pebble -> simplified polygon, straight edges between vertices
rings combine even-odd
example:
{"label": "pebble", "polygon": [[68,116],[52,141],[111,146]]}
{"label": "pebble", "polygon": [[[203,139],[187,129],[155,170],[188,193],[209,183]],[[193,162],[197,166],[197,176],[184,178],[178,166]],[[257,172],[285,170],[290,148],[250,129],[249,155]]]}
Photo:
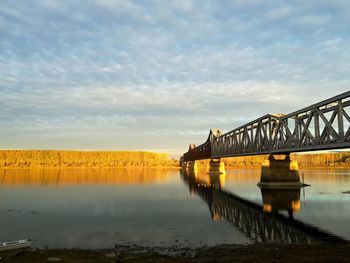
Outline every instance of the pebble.
{"label": "pebble", "polygon": [[46,260],[49,262],[57,262],[62,261],[62,258],[51,257]]}
{"label": "pebble", "polygon": [[116,256],[116,254],[112,252],[108,253],[107,254],[106,252],[105,257],[110,258],[115,258]]}

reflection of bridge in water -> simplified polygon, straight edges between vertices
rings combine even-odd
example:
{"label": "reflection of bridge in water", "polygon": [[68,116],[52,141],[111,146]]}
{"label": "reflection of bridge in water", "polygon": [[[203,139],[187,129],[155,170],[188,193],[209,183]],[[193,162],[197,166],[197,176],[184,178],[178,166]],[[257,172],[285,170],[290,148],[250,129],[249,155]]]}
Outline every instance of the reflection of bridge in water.
{"label": "reflection of bridge in water", "polygon": [[[190,172],[183,168],[182,173],[183,180],[188,184],[191,193],[194,193],[201,197],[208,205],[213,220],[219,220],[224,219],[234,225],[249,238],[253,240],[257,243],[283,243],[287,244],[300,243],[348,243],[348,241],[342,238],[310,225],[298,220],[293,219],[293,212],[300,210],[300,189],[261,189],[262,196],[264,205],[262,206],[250,201],[244,199],[234,194],[221,190],[224,174],[219,175],[217,174],[210,175],[205,173],[199,174],[195,171]],[[287,216],[277,212],[283,210],[289,211]]]}

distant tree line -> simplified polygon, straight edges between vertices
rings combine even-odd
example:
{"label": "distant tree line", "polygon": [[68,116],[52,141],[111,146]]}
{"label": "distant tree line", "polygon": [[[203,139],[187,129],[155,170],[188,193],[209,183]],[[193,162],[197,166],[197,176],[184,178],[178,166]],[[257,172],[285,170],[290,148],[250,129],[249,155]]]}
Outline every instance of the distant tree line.
{"label": "distant tree line", "polygon": [[167,154],[141,151],[70,151],[48,150],[0,150],[0,167],[120,167],[135,166],[139,167],[178,166],[178,161],[174,159],[170,159]]}
{"label": "distant tree line", "polygon": [[[317,168],[315,167],[325,168],[327,167],[350,168],[350,152],[330,152],[328,153],[319,153],[299,154],[295,153],[290,155],[291,160],[296,160],[299,167],[310,167]],[[261,167],[262,163],[268,158],[268,155],[257,155],[255,156],[244,156],[238,157],[222,158],[222,160],[225,164],[225,167]],[[201,160],[198,162],[202,168],[209,164],[209,160]],[[286,155],[274,155],[276,159],[284,159]]]}
{"label": "distant tree line", "polygon": [[[331,152],[327,153],[291,154],[290,158],[298,162],[299,167],[350,167],[350,152]],[[258,155],[256,156],[249,156],[228,158],[224,158],[225,166],[228,167],[245,167],[243,166],[252,167],[260,167],[262,163],[269,155]],[[283,158],[283,156],[277,156],[277,157]]]}
{"label": "distant tree line", "polygon": [[[48,150],[0,150],[0,167],[107,167],[170,167],[179,166],[179,161],[174,159],[170,159],[168,155],[163,153],[157,153],[141,151],[70,151]],[[350,167],[350,152],[331,152],[327,153],[307,154],[291,154],[291,159],[297,161],[300,167]],[[226,167],[260,167],[263,162],[269,155],[258,155],[256,156],[250,156],[227,158],[223,158]],[[201,163],[208,162],[208,160],[200,161]]]}

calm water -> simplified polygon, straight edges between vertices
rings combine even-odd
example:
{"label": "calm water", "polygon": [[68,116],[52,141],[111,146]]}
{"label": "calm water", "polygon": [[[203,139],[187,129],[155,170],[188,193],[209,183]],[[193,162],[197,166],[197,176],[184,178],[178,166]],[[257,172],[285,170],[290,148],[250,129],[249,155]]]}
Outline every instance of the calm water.
{"label": "calm water", "polygon": [[279,243],[308,242],[350,240],[349,220],[350,216],[350,194],[344,193],[350,190],[350,170],[308,170],[300,171],[304,176],[304,181],[312,186],[298,190],[262,190],[256,186],[260,176],[260,169],[228,169],[226,175],[210,177],[207,173],[185,174],[178,170],[148,169],[21,169],[17,170],[0,170],[0,242],[25,238],[35,239],[34,247],[68,247],[95,248],[112,247],[116,244],[137,244],[147,246],[165,246],[192,247],[221,244],[246,244],[260,242],[275,242]]}

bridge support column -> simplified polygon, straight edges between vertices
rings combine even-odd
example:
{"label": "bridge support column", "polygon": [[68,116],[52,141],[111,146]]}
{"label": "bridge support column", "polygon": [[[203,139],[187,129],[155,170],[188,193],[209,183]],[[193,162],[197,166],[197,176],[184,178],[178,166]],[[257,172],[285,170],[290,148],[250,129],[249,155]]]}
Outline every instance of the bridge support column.
{"label": "bridge support column", "polygon": [[198,169],[198,163],[195,161],[190,161],[186,162],[186,169],[190,171],[193,171]]}
{"label": "bridge support column", "polygon": [[222,159],[211,159],[209,163],[209,172],[207,172],[211,175],[217,174],[221,174],[225,173],[225,166],[223,161],[220,160]]}
{"label": "bridge support column", "polygon": [[302,186],[299,175],[297,162],[290,160],[289,153],[285,159],[281,160],[275,159],[273,155],[270,155],[268,159],[263,162],[261,172],[261,178],[258,186],[264,188],[292,188],[296,187],[298,188]]}
{"label": "bridge support column", "polygon": [[180,164],[181,168],[186,169],[187,167],[187,162],[181,162]]}
{"label": "bridge support column", "polygon": [[215,182],[215,188],[220,189],[225,185],[225,180],[226,174],[224,162],[219,159],[211,159],[209,163],[209,166],[208,173],[210,177],[211,182]]}

